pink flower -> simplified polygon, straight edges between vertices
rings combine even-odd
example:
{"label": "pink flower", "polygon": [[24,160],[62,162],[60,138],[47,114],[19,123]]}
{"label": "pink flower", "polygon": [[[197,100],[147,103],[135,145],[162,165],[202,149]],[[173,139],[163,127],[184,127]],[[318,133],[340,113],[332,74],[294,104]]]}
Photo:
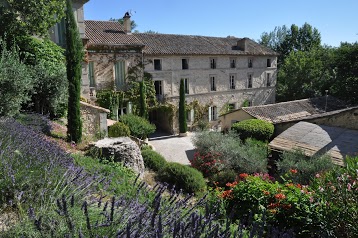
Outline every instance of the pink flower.
{"label": "pink flower", "polygon": [[318,172],[315,176],[316,178],[320,178],[320,174]]}

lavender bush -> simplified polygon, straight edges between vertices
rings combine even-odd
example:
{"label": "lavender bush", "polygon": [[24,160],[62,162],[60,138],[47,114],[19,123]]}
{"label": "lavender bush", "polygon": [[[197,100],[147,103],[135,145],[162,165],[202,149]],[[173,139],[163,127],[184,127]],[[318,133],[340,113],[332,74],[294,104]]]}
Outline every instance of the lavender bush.
{"label": "lavender bush", "polygon": [[0,171],[1,175],[0,180],[0,209],[4,210],[12,208],[19,213],[20,217],[23,217],[31,201],[32,206],[47,210],[53,206],[58,196],[66,195],[70,193],[79,196],[84,196],[89,195],[98,183],[105,180],[97,174],[88,174],[80,167],[74,165],[72,157],[55,144],[34,131],[10,118],[0,118]]}
{"label": "lavender bush", "polygon": [[11,210],[19,214],[17,223],[1,233],[1,237],[292,237],[291,232],[285,233],[267,227],[264,219],[260,222],[236,222],[227,217],[219,201],[210,197],[196,198],[191,195],[186,196],[172,188],[169,192],[166,185],[158,185],[151,189],[144,183],[136,180],[121,191],[118,186],[113,186],[110,180],[105,178],[113,176],[113,169],[123,172],[123,177],[113,178],[116,184],[120,183],[120,179],[132,178],[131,174],[127,171],[108,163],[102,167],[98,164],[93,166],[90,160],[81,159],[81,163],[75,163],[72,157],[42,135],[31,130],[12,119],[0,118],[0,187],[1,191],[0,204],[0,215]]}

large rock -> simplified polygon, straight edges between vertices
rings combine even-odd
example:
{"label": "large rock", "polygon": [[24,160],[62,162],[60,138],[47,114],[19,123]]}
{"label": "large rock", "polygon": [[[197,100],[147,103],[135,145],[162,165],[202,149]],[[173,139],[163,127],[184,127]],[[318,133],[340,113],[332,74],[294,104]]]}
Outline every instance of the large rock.
{"label": "large rock", "polygon": [[98,141],[92,144],[91,148],[91,152],[99,156],[100,157],[109,159],[112,158],[117,162],[123,162],[124,165],[132,169],[136,172],[143,176],[144,172],[144,164],[140,149],[138,145],[128,137],[120,137],[118,138],[106,138]]}

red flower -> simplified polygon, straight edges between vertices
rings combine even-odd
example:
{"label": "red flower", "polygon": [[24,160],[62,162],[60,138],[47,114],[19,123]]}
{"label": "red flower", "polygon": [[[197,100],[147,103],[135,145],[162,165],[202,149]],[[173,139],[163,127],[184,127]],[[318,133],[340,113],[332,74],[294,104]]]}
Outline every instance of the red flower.
{"label": "red flower", "polygon": [[263,190],[264,195],[270,195],[270,192],[268,191]]}
{"label": "red flower", "polygon": [[281,200],[286,198],[286,196],[284,194],[280,193],[278,194],[276,194],[275,197],[276,199]]}
{"label": "red flower", "polygon": [[298,172],[297,169],[290,169],[290,172],[294,174],[296,174]]}
{"label": "red flower", "polygon": [[221,195],[222,199],[223,198],[231,199],[232,197],[232,190],[228,190],[224,191]]}
{"label": "red flower", "polygon": [[239,183],[236,181],[232,183],[227,183],[226,186],[229,187],[234,187]]}
{"label": "red flower", "polygon": [[241,179],[244,179],[248,177],[249,175],[246,173],[243,173],[239,174],[239,178]]}

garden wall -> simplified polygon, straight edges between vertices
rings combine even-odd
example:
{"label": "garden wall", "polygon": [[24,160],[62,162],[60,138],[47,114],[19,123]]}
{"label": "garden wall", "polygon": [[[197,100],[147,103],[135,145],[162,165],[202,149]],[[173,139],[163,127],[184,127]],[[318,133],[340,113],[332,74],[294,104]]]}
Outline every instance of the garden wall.
{"label": "garden wall", "polygon": [[107,113],[110,113],[110,110],[100,107],[86,103],[81,101],[80,104],[81,116],[83,124],[83,133],[89,135],[95,135],[100,132],[102,138],[108,136],[107,119]]}

